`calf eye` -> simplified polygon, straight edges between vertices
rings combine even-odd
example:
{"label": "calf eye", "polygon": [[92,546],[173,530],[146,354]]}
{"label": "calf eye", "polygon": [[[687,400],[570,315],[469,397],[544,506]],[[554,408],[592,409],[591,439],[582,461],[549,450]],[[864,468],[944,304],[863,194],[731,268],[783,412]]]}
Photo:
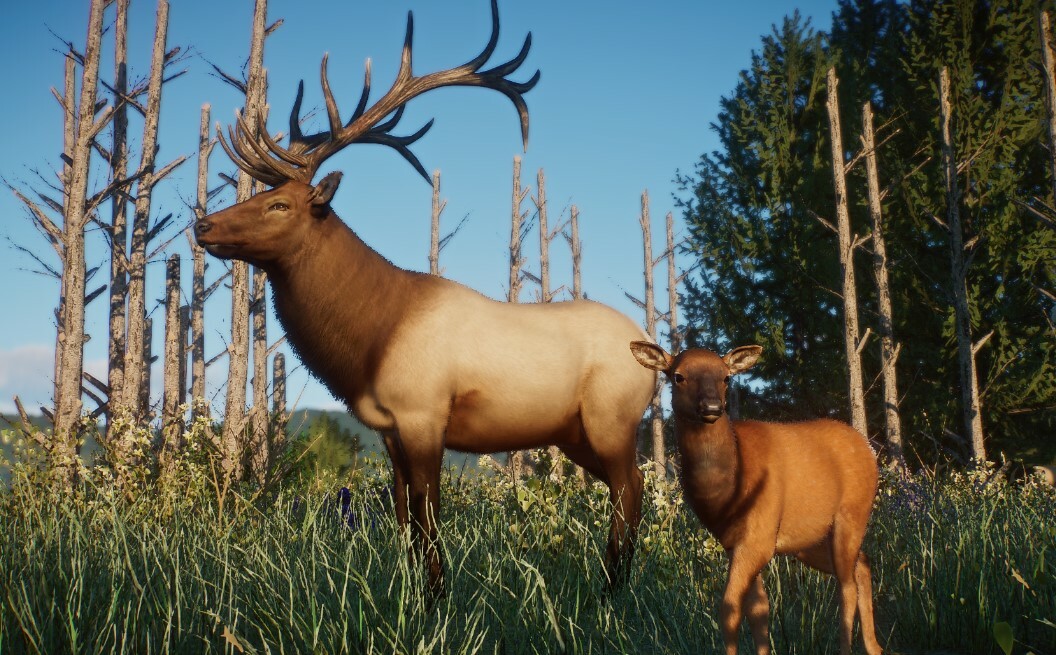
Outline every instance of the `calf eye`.
{"label": "calf eye", "polygon": [[268,211],[285,211],[289,210],[289,205],[284,202],[275,202],[269,206]]}
{"label": "calf eye", "polygon": [[681,373],[675,372],[672,377],[675,383],[677,384],[681,384],[685,382],[685,378]]}
{"label": "calf eye", "polygon": [[731,376],[727,375],[724,380],[725,385],[729,385],[729,384],[731,380]]}

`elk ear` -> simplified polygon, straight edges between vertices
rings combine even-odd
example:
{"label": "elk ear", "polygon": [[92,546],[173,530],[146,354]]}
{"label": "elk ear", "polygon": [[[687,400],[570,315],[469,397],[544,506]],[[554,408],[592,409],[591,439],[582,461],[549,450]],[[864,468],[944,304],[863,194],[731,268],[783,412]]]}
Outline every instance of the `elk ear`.
{"label": "elk ear", "polygon": [[755,364],[761,355],[762,351],[762,347],[757,345],[750,345],[736,348],[732,350],[722,358],[730,370],[731,375],[742,372]]}
{"label": "elk ear", "polygon": [[630,344],[630,350],[639,363],[643,366],[649,369],[662,372],[666,372],[670,366],[672,361],[673,357],[661,347],[653,343],[645,341],[632,341]]}
{"label": "elk ear", "polygon": [[335,171],[327,175],[316,185],[312,189],[308,196],[308,201],[313,211],[313,214],[317,215],[328,207],[337,190],[342,176],[341,172]]}

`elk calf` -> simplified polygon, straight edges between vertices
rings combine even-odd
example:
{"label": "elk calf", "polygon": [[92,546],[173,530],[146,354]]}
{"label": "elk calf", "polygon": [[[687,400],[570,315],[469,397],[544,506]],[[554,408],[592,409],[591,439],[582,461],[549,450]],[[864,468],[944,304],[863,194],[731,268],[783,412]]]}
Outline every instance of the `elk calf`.
{"label": "elk calf", "polygon": [[719,616],[727,655],[736,655],[741,616],[747,616],[757,653],[770,654],[768,623],[769,606],[760,572],[775,554],[790,554],[814,569],[836,575],[840,590],[840,653],[850,654],[854,618],[857,610],[866,652],[871,655],[882,653],[874,633],[870,566],[867,556],[860,550],[876,490],[878,474],[875,455],[863,436],[846,424],[828,419],[796,423],[732,422],[726,414],[726,396],[730,377],[753,366],[761,352],[761,346],[739,346],[723,357],[704,349],[690,349],[673,357],[654,343],[634,340],[629,347],[643,367],[664,373],[672,382],[672,402],[678,444],[682,460],[682,485],[688,501],[706,528],[718,539],[730,557],[729,575]]}

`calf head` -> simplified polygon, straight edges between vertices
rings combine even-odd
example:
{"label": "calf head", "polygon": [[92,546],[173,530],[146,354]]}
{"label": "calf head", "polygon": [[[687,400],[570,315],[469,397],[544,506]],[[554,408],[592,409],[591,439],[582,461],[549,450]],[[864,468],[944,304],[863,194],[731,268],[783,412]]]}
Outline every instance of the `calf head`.
{"label": "calf head", "polygon": [[759,358],[763,348],[756,345],[738,347],[721,357],[709,350],[698,348],[688,349],[673,357],[658,345],[645,341],[633,341],[630,345],[631,352],[642,366],[665,374],[672,384],[672,408],[676,417],[695,422],[714,423],[726,412],[726,395],[730,377],[751,367]]}
{"label": "calf head", "polygon": [[288,181],[267,192],[260,193],[243,202],[205,217],[194,225],[197,242],[211,254],[223,259],[239,259],[258,266],[266,267],[294,254],[306,243],[310,242],[312,232],[331,213],[330,203],[339,185],[342,173],[332,172],[314,186],[295,180]]}

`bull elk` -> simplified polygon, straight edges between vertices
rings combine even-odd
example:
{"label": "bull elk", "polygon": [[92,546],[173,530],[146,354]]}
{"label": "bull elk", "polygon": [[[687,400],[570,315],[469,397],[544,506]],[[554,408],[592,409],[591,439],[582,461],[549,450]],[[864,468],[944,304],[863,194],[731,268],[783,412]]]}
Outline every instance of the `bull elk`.
{"label": "bull elk", "polygon": [[768,601],[760,572],[777,553],[791,555],[811,567],[836,576],[840,590],[840,654],[851,653],[853,621],[858,611],[865,650],[870,655],[882,653],[874,634],[870,563],[861,548],[877,487],[878,471],[874,454],[864,437],[848,425],[830,419],[797,423],[731,422],[726,412],[726,392],[730,377],[751,367],[763,350],[758,346],[738,347],[722,357],[704,349],[689,349],[674,357],[655,344],[637,340],[629,346],[643,367],[664,373],[672,383],[672,404],[677,439],[682,461],[682,485],[688,501],[703,524],[725,548],[730,560],[728,579],[720,611],[720,622],[727,655],[736,655],[739,629],[745,614],[758,654],[769,654]]}
{"label": "bull elk", "polygon": [[368,109],[370,66],[357,108],[344,125],[329,87],[325,55],[320,73],[330,130],[307,136],[299,130],[302,83],[291,111],[288,147],[281,147],[263,126],[251,134],[241,115],[229,132],[230,146],[220,137],[225,151],[243,171],[274,188],[202,219],[195,226],[197,241],[215,257],[244,260],[268,272],[276,312],[292,347],[310,371],[366,425],[380,432],[392,463],[398,524],[411,527],[417,555],[424,558],[431,590],[443,591],[443,564],[436,543],[441,459],[445,448],[474,453],[490,453],[553,445],[609,486],[613,510],[606,555],[608,580],[617,581],[632,553],[640,514],[642,477],[635,465],[635,431],[653,392],[655,375],[641,369],[627,351],[627,341],[645,336],[631,320],[609,307],[588,300],[538,305],[513,305],[494,301],[456,282],[397,268],[368,246],[333,211],[331,203],[342,175],[335,172],[311,183],[322,162],[351,143],[375,143],[393,147],[429,181],[424,168],[408,147],[430,128],[432,121],[410,136],[392,135],[407,102],[429,90],[450,86],[477,86],[499,91],[512,101],[520,118],[523,141],[527,143],[528,113],[522,95],[538,82],[538,72],[524,84],[506,79],[525,61],[531,42],[530,33],[518,55],[508,62],[480,71],[496,46],[499,28],[497,3],[491,0],[492,30],[489,42],[477,57],[458,67],[416,77],[411,70],[413,19],[410,13],[400,68],[392,88]]}

